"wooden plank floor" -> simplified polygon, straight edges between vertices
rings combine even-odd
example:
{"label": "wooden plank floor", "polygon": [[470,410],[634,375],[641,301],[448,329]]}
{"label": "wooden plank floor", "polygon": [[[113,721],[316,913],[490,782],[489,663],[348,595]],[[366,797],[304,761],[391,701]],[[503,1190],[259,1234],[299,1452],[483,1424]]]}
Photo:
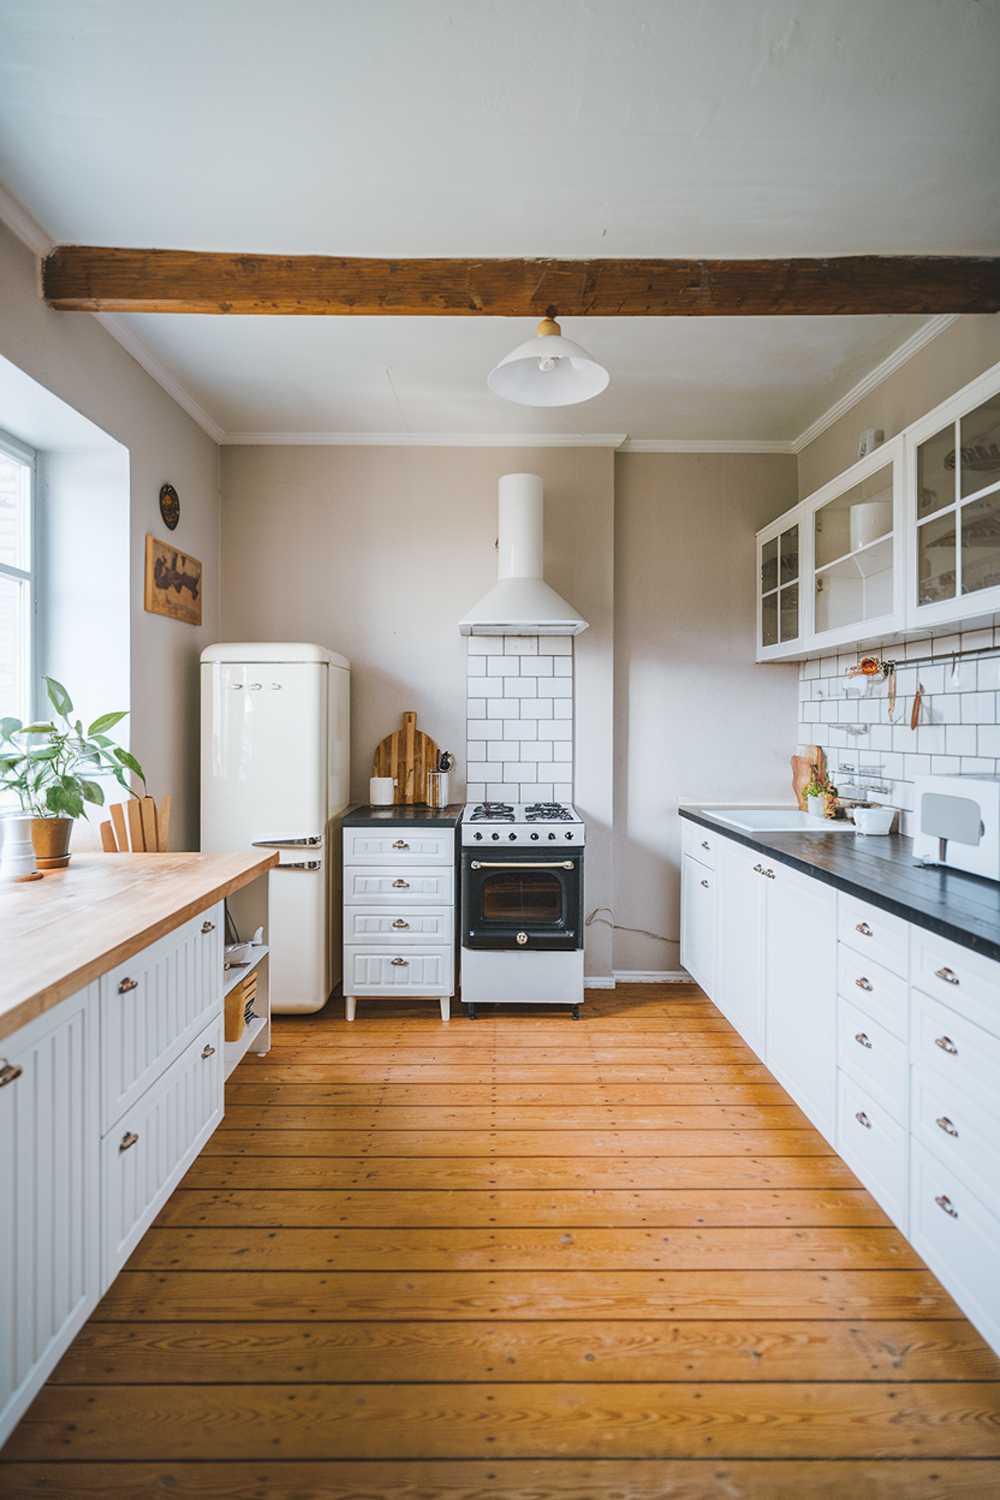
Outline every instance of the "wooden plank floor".
{"label": "wooden plank floor", "polygon": [[0,1469],[2,1496],[346,1500],[818,1500],[984,1496],[1000,1493],[1000,1363],[848,1169],[695,987],[639,987],[590,994],[581,1023],[560,1012],[439,1021],[422,1008],[363,1003],[352,1027],[336,1014],[278,1021],[271,1054],[244,1060],[227,1088],[227,1117],[10,1439]]}

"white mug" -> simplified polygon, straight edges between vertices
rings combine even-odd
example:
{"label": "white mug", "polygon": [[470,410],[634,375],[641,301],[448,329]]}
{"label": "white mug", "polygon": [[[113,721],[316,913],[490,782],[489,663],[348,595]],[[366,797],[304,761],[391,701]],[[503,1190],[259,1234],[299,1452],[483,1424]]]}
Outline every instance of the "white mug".
{"label": "white mug", "polygon": [[372,776],[370,780],[370,804],[374,806],[392,806],[394,801],[394,790],[397,783],[392,777],[378,777]]}

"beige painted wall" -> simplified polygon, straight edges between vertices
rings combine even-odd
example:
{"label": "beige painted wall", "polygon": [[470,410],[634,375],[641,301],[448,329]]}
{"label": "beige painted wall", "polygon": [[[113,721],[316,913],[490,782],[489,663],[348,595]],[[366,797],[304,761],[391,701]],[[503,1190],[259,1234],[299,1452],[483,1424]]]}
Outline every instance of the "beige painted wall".
{"label": "beige painted wall", "polygon": [[[38,298],[35,257],[0,224],[0,353],[128,448],[131,462],[131,564],[132,700],[131,747],[146,769],[151,789],[158,794],[170,790],[175,796],[174,841],[177,847],[198,848],[199,701],[197,664],[201,647],[219,638],[219,531],[218,450],[215,444],[90,315],[50,312]],[[164,534],[158,511],[158,488],[167,479],[176,485],[182,501],[182,518],[174,538],[204,565],[204,625],[198,629],[143,612],[144,537],[148,529]]]}
{"label": "beige painted wall", "polygon": [[[614,462],[611,450],[261,446],[222,449],[224,639],[312,640],[344,654],[352,660],[352,797],[366,800],[372,751],[406,708],[416,709],[423,727],[458,756],[458,796],[465,782],[465,643],[456,626],[461,614],[496,582],[497,478],[508,471],[539,472],[545,484],[545,576],[589,619],[590,629],[577,639],[575,797],[588,825],[587,908],[610,903],[612,872],[612,758]],[[599,977],[611,973],[611,935],[594,926],[588,932],[587,973]]]}
{"label": "beige painted wall", "polygon": [[1000,359],[1000,316],[964,316],[922,348],[918,353],[798,454],[798,493],[801,498],[811,493],[856,461],[858,435],[868,427],[882,428],[888,440]]}
{"label": "beige painted wall", "polygon": [[657,938],[617,930],[614,936],[614,968],[629,971],[668,971],[679,967],[679,934],[680,800],[789,799],[789,758],[795,749],[798,666],[754,663],[754,532],[795,501],[796,459],[785,455],[623,454],[616,458],[615,597],[615,923],[659,934]]}

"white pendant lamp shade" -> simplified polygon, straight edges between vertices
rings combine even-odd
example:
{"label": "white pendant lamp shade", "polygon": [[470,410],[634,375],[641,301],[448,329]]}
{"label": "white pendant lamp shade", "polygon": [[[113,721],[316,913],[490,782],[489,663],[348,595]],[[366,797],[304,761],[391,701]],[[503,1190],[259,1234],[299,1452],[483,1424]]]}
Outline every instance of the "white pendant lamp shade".
{"label": "white pendant lamp shade", "polygon": [[526,406],[549,407],[572,405],[592,399],[606,389],[610,380],[609,373],[578,344],[562,336],[559,324],[549,317],[539,323],[536,336],[515,348],[489,373],[488,382],[490,389],[501,398]]}

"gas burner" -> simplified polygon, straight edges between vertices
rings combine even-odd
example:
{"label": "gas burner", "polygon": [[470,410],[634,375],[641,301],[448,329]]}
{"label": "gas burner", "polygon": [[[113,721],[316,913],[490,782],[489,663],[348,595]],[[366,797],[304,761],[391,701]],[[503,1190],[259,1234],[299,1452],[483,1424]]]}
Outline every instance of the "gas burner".
{"label": "gas burner", "polygon": [[512,805],[501,802],[485,802],[475,806],[470,815],[470,821],[493,821],[514,822],[514,810]]}
{"label": "gas burner", "polygon": [[530,822],[571,821],[573,816],[569,810],[562,804],[554,802],[540,802],[526,805],[524,809],[524,818]]}

